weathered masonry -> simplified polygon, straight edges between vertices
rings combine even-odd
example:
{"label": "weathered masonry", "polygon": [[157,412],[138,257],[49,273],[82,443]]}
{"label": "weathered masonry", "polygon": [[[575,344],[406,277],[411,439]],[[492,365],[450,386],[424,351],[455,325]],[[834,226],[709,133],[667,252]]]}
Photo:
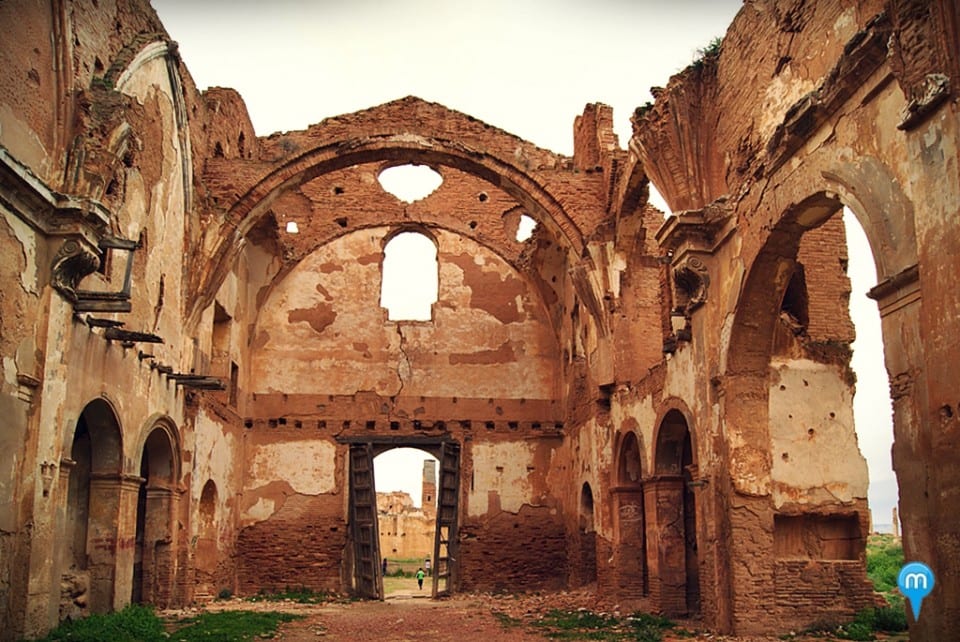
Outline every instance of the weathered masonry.
{"label": "weathered masonry", "polygon": [[[40,635],[63,619],[144,602],[165,606],[205,599],[225,588],[243,594],[293,583],[375,597],[381,594],[373,456],[396,446],[415,446],[438,457],[434,592],[588,586],[627,605],[670,614],[699,613],[709,628],[742,634],[783,632],[818,620],[847,617],[874,600],[864,569],[867,474],[853,428],[846,246],[839,211],[846,205],[865,229],[874,257],[895,425],[894,458],[907,558],[928,562],[939,577],[911,639],[948,640],[960,615],[960,417],[955,372],[960,351],[958,86],[960,75],[960,9],[955,1],[746,1],[719,50],[677,75],[633,116],[634,133],[623,149],[612,130],[610,108],[591,103],[574,122],[574,156],[559,156],[451,109],[411,97],[325,120],[297,132],[257,137],[240,96],[228,89],[199,90],[146,0],[89,3],[5,1],[0,8],[0,357],[0,638]],[[391,244],[410,236],[426,244],[436,293],[422,320],[389,314],[380,301]],[[428,167],[443,179],[436,192],[408,204],[382,188],[383,170],[406,163]],[[651,179],[677,214],[667,219],[646,202]],[[521,220],[537,223],[530,239],[516,240]]]}

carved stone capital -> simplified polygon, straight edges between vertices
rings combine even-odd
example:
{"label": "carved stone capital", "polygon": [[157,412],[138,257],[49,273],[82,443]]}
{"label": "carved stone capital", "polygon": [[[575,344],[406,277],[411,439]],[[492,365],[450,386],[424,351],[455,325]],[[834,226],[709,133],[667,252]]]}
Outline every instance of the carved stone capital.
{"label": "carved stone capital", "polygon": [[674,300],[676,309],[681,310],[688,315],[707,300],[707,291],[710,281],[708,270],[706,264],[700,257],[693,255],[688,255],[680,264],[674,267],[673,272]]}
{"label": "carved stone capital", "polygon": [[99,267],[100,259],[96,249],[92,247],[81,237],[72,237],[65,240],[55,254],[51,266],[51,285],[56,289],[67,299],[74,303],[77,299],[77,286],[82,279],[93,272]]}

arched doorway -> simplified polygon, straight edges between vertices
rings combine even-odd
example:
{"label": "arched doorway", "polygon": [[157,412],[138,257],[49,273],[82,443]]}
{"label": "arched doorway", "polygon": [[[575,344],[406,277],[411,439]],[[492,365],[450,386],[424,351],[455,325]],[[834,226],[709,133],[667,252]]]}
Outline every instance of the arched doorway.
{"label": "arched doorway", "polygon": [[595,582],[597,578],[596,532],[594,525],[594,503],[592,490],[588,482],[584,482],[581,489],[580,498],[578,524],[579,547],[580,551],[579,567],[580,583],[583,585]]}
{"label": "arched doorway", "polygon": [[175,550],[176,532],[177,481],[179,477],[179,451],[174,430],[165,424],[158,424],[150,432],[144,443],[140,466],[141,485],[138,492],[133,580],[131,599],[134,603],[149,603],[164,607],[172,603],[176,560]]}
{"label": "arched doorway", "polygon": [[413,577],[418,568],[423,568],[427,575],[427,587],[418,591],[428,590],[433,566],[437,508],[437,459],[431,452],[417,448],[399,447],[380,452],[373,458],[376,476],[379,546],[384,584],[384,596],[409,594],[413,584]]}
{"label": "arched doorway", "polygon": [[696,506],[693,485],[697,477],[694,453],[686,419],[680,411],[673,409],[665,414],[657,432],[654,469],[655,475],[645,486],[654,507],[649,529],[656,534],[657,546],[650,562],[653,579],[652,594],[656,605],[665,613],[675,615],[698,612],[700,606],[699,558],[697,550]]}
{"label": "arched doorway", "polygon": [[66,587],[60,609],[60,618],[74,617],[94,612],[106,612],[114,608],[117,558],[118,524],[121,507],[121,490],[122,435],[118,419],[107,401],[98,398],[85,405],[76,424],[70,449],[70,456],[62,461],[62,473],[68,477],[62,546],[62,584]]}
{"label": "arched doorway", "polygon": [[196,573],[196,583],[194,591],[194,599],[201,601],[208,601],[217,595],[216,584],[216,572],[219,555],[217,531],[217,511],[218,493],[216,485],[212,480],[208,479],[204,485],[202,490],[198,507],[196,535],[197,539],[194,554],[194,566]]}
{"label": "arched doorway", "polygon": [[618,453],[615,470],[616,482],[612,490],[616,539],[614,547],[614,562],[612,570],[618,595],[622,599],[640,599],[648,593],[645,527],[645,500],[641,474],[640,444],[635,432],[629,431],[624,434]]}

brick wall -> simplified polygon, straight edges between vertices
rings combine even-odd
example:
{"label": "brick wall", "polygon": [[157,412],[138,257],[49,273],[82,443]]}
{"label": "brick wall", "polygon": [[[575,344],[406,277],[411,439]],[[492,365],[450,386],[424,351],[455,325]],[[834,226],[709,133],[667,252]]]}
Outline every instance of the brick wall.
{"label": "brick wall", "polygon": [[565,533],[562,522],[551,508],[524,506],[518,514],[504,512],[487,521],[474,521],[463,524],[460,529],[461,589],[467,591],[513,592],[564,588],[566,580],[568,564]]}
{"label": "brick wall", "polygon": [[317,591],[339,591],[341,587],[341,560],[344,556],[347,534],[342,497],[334,495],[310,496],[296,495],[287,499],[286,503],[271,518],[240,530],[237,543],[238,567],[237,593],[243,595],[282,590],[287,587],[303,587]]}
{"label": "brick wall", "polygon": [[870,581],[866,579],[864,562],[856,560],[776,560],[774,568],[775,592],[775,603],[766,607],[774,606],[779,618],[780,628],[808,626],[816,622],[839,622],[850,619],[858,611],[869,606],[877,606],[877,598]]}

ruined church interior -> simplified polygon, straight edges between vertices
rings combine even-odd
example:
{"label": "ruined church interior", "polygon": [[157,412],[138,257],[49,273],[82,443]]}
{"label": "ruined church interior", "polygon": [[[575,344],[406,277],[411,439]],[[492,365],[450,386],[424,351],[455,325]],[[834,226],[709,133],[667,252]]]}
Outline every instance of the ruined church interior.
{"label": "ruined church interior", "polygon": [[[739,635],[780,634],[826,618],[845,619],[877,601],[865,569],[868,470],[854,431],[847,249],[840,211],[847,207],[866,233],[877,271],[872,297],[880,315],[894,426],[893,457],[906,558],[927,563],[938,576],[918,622],[909,615],[911,640],[951,640],[960,616],[960,412],[955,362],[960,354],[960,223],[960,6],[952,0],[746,0],[717,49],[675,75],[633,114],[629,141],[615,136],[610,106],[588,103],[572,123],[573,155],[556,154],[449,107],[410,96],[344,115],[319,113],[301,130],[257,136],[240,93],[227,88],[198,89],[180,52],[147,0],[0,1],[0,415],[0,640],[40,637],[62,621],[142,603],[164,608],[207,602],[223,590],[242,596],[291,585],[373,599],[383,598],[373,457],[396,447],[415,447],[437,458],[433,594],[594,588],[597,594],[647,612],[698,619],[706,630]],[[407,286],[429,293],[418,312],[397,313],[381,304],[393,246],[419,242],[428,277]],[[439,175],[436,191],[409,203],[385,190],[381,176],[411,164]],[[674,212],[667,218],[648,202],[652,182]]]}

